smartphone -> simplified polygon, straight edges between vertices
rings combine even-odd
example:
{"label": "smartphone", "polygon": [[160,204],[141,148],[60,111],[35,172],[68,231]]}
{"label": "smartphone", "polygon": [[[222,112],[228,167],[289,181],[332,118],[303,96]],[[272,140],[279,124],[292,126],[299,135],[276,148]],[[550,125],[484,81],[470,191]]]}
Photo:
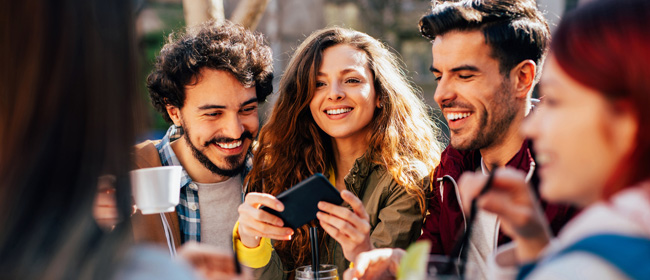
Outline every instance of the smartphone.
{"label": "smartphone", "polygon": [[326,177],[319,173],[317,173],[304,180],[287,190],[278,195],[277,199],[281,201],[284,205],[284,211],[279,212],[264,206],[260,208],[282,219],[285,227],[290,227],[294,229],[298,228],[316,218],[316,213],[319,211],[317,206],[318,202],[323,201],[338,205],[343,203],[340,193],[329,181]]}

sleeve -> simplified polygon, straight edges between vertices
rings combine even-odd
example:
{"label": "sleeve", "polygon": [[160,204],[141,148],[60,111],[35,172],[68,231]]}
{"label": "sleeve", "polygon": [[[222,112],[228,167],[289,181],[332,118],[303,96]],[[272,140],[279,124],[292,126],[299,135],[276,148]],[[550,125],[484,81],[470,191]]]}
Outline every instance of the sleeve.
{"label": "sleeve", "polygon": [[440,234],[440,223],[439,219],[441,211],[441,192],[440,185],[443,182],[437,182],[435,175],[431,180],[433,189],[427,198],[427,214],[424,221],[422,234],[417,240],[428,240],[431,244],[431,253],[440,255],[444,254],[444,251]]}
{"label": "sleeve", "polygon": [[514,242],[510,242],[499,247],[496,252],[492,257],[488,258],[488,279],[516,279],[517,275],[519,271],[519,266],[517,262],[515,252],[515,248],[516,244]]}
{"label": "sleeve", "polygon": [[370,235],[371,241],[376,248],[396,247],[401,248],[405,248],[418,238],[421,232],[423,219],[420,209],[417,204],[417,199],[408,194],[405,188],[391,180],[383,207],[379,209],[378,218],[378,222]]}
{"label": "sleeve", "polygon": [[544,263],[532,272],[526,279],[533,280],[555,279],[559,280],[582,279],[596,279],[600,280],[615,279],[631,279],[626,275],[610,263],[599,257],[585,252],[573,252],[554,259],[548,262]]}
{"label": "sleeve", "polygon": [[233,229],[233,245],[237,253],[238,259],[242,265],[253,268],[255,279],[286,279],[288,275],[284,271],[281,261],[274,249],[269,238],[262,238],[258,247],[254,248],[249,248],[244,245],[238,235],[238,230],[239,222],[237,222]]}
{"label": "sleeve", "polygon": [[273,250],[272,243],[271,245],[270,239],[263,237],[260,241],[260,245],[255,248],[248,248],[242,243],[240,238],[238,234],[238,230],[239,222],[234,225],[232,236],[233,236],[233,243],[238,256],[239,261],[244,265],[253,268],[257,268],[265,266],[269,263]]}
{"label": "sleeve", "polygon": [[260,279],[281,280],[288,280],[289,274],[285,270],[283,265],[278,254],[273,249],[270,260],[265,266],[253,269],[254,279]]}

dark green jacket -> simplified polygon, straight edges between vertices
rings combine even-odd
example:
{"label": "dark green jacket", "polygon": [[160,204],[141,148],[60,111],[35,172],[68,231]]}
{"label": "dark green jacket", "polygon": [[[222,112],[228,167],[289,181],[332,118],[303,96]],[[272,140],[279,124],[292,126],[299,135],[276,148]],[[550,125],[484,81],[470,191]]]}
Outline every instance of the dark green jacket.
{"label": "dark green jacket", "polygon": [[[420,236],[423,220],[423,216],[417,203],[417,199],[406,193],[405,188],[397,184],[383,166],[371,163],[363,158],[357,159],[349,174],[345,178],[346,188],[360,198],[370,218],[369,222],[371,227],[370,238],[373,245],[377,248],[394,247],[405,248]],[[270,262],[264,267],[255,269],[255,279],[287,279],[291,273],[296,267],[284,267],[277,253],[273,251]],[[328,236],[327,248],[321,251],[320,260],[332,260],[338,268],[340,280],[344,271],[349,267],[350,263],[344,256],[340,244]]]}

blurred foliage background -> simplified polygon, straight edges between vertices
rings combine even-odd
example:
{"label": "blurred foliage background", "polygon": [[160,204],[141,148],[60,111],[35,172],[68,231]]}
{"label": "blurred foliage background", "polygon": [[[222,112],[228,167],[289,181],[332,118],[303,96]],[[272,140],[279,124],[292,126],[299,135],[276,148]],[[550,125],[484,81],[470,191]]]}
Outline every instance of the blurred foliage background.
{"label": "blurred foliage background", "polygon": [[[435,81],[428,69],[431,64],[430,42],[419,35],[417,24],[419,19],[429,11],[432,5],[430,0],[262,0],[256,1],[238,0],[135,0],[137,7],[137,33],[140,39],[139,47],[143,57],[142,68],[142,87],[143,97],[149,102],[145,82],[146,75],[151,71],[157,55],[171,33],[185,29],[188,16],[191,22],[197,16],[192,14],[189,6],[204,5],[218,6],[216,13],[222,13],[229,20],[242,1],[256,2],[257,7],[246,7],[261,9],[261,18],[255,29],[260,32],[264,33],[273,50],[275,73],[275,88],[293,51],[302,40],[312,32],[318,29],[330,26],[342,26],[365,32],[385,43],[401,57],[412,80],[421,90],[422,97],[431,108],[432,118],[435,118],[446,133],[446,124],[433,100]],[[538,6],[544,12],[552,27],[557,23],[564,11],[574,8],[579,0],[537,0]],[[169,126],[150,105],[151,133],[142,136],[143,139],[156,139],[161,137]],[[264,122],[275,99],[275,94],[269,97],[268,102],[261,107],[260,122]],[[210,17],[215,11],[204,11],[203,16]]]}

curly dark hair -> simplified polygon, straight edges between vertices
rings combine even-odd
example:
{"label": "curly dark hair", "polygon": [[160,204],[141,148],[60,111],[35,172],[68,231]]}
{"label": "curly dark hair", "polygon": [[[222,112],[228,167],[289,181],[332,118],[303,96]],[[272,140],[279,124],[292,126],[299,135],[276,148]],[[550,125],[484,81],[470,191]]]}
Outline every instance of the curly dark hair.
{"label": "curly dark hair", "polygon": [[257,32],[253,32],[226,20],[218,22],[210,21],[189,29],[184,33],[175,33],[170,35],[168,43],[163,46],[160,54],[157,58],[154,70],[150,73],[147,79],[147,85],[152,104],[162,115],[167,122],[172,122],[166,110],[166,105],[170,105],[180,108],[185,104],[185,86],[198,82],[196,78],[202,68],[207,67],[212,69],[229,71],[245,88],[255,86],[257,98],[262,103],[272,91],[273,69],[273,61],[270,47],[265,43],[263,35]]}

